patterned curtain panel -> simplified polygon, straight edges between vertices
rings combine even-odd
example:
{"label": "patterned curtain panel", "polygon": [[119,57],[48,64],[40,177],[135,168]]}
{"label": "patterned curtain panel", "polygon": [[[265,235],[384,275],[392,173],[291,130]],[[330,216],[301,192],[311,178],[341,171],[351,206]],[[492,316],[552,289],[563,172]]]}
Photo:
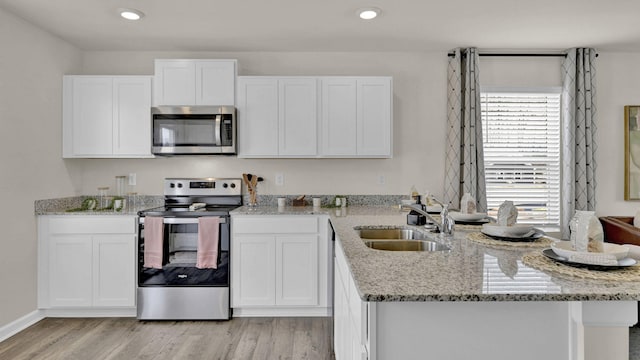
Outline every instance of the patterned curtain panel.
{"label": "patterned curtain panel", "polygon": [[481,118],[479,73],[478,65],[479,59],[477,48],[468,48],[466,49],[455,49],[453,57],[449,56],[448,69],[448,97],[447,132],[444,201],[452,203],[454,207],[458,207],[461,197],[468,192],[476,198],[479,212],[485,212],[487,207],[484,167],[482,125]]}
{"label": "patterned curtain panel", "polygon": [[595,155],[597,147],[595,142],[596,128],[595,120],[596,114],[596,108],[595,63],[596,53],[594,49],[586,48],[576,48],[567,51],[567,55],[562,65],[563,81],[563,89],[562,100],[563,104],[562,149],[563,162],[561,191],[562,203],[561,229],[563,238],[569,239],[569,223],[576,210],[595,211],[595,193],[596,187],[595,172],[596,168]]}

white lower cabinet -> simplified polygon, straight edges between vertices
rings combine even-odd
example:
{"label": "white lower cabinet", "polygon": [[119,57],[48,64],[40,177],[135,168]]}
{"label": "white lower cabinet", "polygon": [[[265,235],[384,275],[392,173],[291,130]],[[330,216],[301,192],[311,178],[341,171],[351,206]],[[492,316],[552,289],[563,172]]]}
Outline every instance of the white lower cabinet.
{"label": "white lower cabinet", "polygon": [[329,313],[327,297],[328,275],[328,245],[326,234],[326,216],[290,216],[232,215],[231,278],[233,316],[279,316],[312,315],[325,316]]}
{"label": "white lower cabinet", "polygon": [[361,300],[358,293],[353,279],[349,270],[342,250],[336,241],[335,254],[334,305],[334,351],[336,360],[355,359],[360,359],[364,360],[369,359],[369,304]]}
{"label": "white lower cabinet", "polygon": [[112,308],[135,307],[136,249],[136,233],[135,216],[121,216],[72,215],[68,216],[39,216],[38,221],[38,307],[42,309],[87,309],[98,308],[103,309]]}

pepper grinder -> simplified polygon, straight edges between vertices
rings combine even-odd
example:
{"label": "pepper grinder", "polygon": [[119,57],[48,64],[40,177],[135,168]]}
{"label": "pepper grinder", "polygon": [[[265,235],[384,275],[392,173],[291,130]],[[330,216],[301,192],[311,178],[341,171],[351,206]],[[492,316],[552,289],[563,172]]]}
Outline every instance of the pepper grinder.
{"label": "pepper grinder", "polygon": [[[409,214],[407,216],[407,224],[410,225],[425,225],[427,221],[427,219],[425,215],[421,214],[414,210],[411,210]],[[426,209],[425,205],[420,202],[420,195],[413,196],[413,197],[416,201],[417,202],[411,206],[413,207],[418,207],[422,210],[425,211]]]}

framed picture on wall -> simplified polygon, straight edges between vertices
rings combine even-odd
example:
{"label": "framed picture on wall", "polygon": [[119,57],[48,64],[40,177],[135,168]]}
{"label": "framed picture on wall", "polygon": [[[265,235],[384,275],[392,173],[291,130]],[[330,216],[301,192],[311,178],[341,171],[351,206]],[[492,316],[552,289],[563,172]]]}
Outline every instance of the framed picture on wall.
{"label": "framed picture on wall", "polygon": [[625,179],[624,200],[640,200],[640,105],[630,105],[624,107],[624,124],[625,150]]}

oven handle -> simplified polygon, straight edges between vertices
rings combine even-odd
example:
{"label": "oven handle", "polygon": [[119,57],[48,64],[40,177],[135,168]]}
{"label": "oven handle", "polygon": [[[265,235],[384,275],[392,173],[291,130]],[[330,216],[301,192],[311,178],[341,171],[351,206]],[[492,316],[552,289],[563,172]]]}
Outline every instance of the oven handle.
{"label": "oven handle", "polygon": [[[167,217],[163,218],[163,223],[166,224],[197,224],[198,222],[198,218],[170,218]],[[226,218],[224,217],[220,217],[219,222],[222,224],[227,222]],[[144,224],[144,217],[140,217],[139,222],[140,224]]]}

